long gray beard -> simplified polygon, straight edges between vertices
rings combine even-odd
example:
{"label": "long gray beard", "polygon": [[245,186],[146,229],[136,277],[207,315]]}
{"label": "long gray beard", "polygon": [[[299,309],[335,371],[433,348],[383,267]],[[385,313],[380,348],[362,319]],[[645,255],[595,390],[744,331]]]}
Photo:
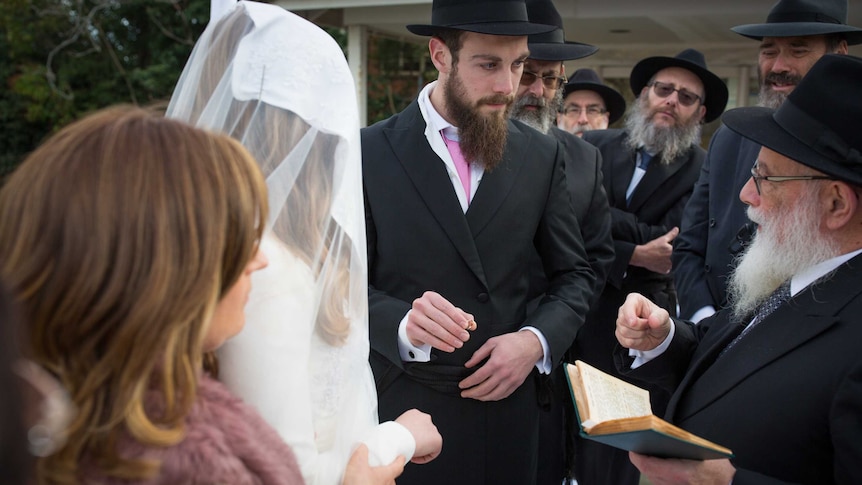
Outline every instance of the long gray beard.
{"label": "long gray beard", "polygon": [[[512,119],[518,120],[539,131],[544,134],[548,133],[551,127],[555,125],[557,112],[562,105],[563,97],[563,93],[562,89],[558,89],[553,99],[549,101],[542,97],[537,97],[529,93],[516,100],[512,108],[511,113]],[[537,110],[528,110],[524,108],[527,106],[535,106]]]}
{"label": "long gray beard", "polygon": [[629,135],[628,144],[629,148],[634,150],[644,146],[649,152],[661,155],[660,162],[665,165],[670,163],[679,156],[687,152],[692,146],[700,143],[702,124],[694,117],[684,124],[667,127],[656,126],[651,120],[651,115],[645,97],[637,99],[630,110],[625,121],[625,128]]}
{"label": "long gray beard", "polygon": [[774,109],[778,109],[786,99],[787,95],[783,93],[774,91],[762,84],[758,96],[758,106]]}
{"label": "long gray beard", "polygon": [[751,243],[738,259],[738,264],[730,276],[728,288],[728,297],[734,319],[746,318],[771,294],[783,283],[806,269],[840,254],[840,248],[837,243],[820,233],[820,219],[817,206],[819,190],[818,184],[812,184],[802,191],[802,195],[794,204],[776,208],[777,214],[766,219],[759,214],[756,209],[749,207],[748,212],[749,219],[761,225]]}

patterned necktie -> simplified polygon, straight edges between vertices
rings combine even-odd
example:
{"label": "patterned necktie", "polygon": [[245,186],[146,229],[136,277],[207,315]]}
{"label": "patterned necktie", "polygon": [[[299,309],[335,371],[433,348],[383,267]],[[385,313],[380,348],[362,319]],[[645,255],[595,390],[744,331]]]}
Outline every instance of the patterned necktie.
{"label": "patterned necktie", "polygon": [[740,334],[723,349],[720,355],[722,355],[734,346],[757,325],[784,303],[791,298],[790,291],[790,283],[788,280],[778,288],[762,303],[757,307],[754,319],[751,322]]}
{"label": "patterned necktie", "polygon": [[639,174],[636,170],[631,184],[626,193],[626,201],[627,205],[630,204],[631,199],[634,191],[646,171],[653,156],[644,150],[639,150],[640,160],[636,166],[645,172]]}
{"label": "patterned necktie", "polygon": [[461,151],[459,142],[448,138],[444,134],[443,136],[444,142],[452,158],[463,188],[468,205],[470,203],[471,189],[470,170],[469,165],[465,159]]}

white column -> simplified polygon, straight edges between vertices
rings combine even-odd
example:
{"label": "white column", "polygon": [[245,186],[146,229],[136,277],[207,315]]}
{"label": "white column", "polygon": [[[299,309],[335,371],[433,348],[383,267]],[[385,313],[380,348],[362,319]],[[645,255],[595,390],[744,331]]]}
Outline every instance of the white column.
{"label": "white column", "polygon": [[363,25],[351,25],[347,27],[348,40],[347,43],[348,61],[351,72],[355,80],[359,115],[360,127],[367,126],[367,56],[368,28]]}
{"label": "white column", "polygon": [[738,78],[736,107],[744,107],[748,105],[750,82],[750,70],[748,65],[742,65],[739,69]]}

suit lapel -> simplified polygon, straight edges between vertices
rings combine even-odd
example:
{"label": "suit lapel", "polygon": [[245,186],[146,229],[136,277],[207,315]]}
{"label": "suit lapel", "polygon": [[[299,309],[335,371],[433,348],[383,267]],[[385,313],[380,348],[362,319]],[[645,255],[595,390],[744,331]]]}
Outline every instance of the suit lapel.
{"label": "suit lapel", "polygon": [[[742,327],[731,325],[736,331],[725,330],[720,337],[704,354],[702,358],[696,360],[674,395],[667,414],[675,421],[681,421],[705,408],[763,367],[776,360],[824,332],[837,323],[836,313],[862,291],[858,284],[858,276],[853,275],[862,267],[862,257],[857,257],[839,268],[832,278],[808,287],[754,328],[729,351],[716,360],[717,355]],[[684,405],[679,402],[682,395],[685,399]]]}
{"label": "suit lapel", "polygon": [[683,155],[676,158],[671,164],[663,164],[660,160],[661,154],[656,154],[649,165],[645,174],[633,192],[631,200],[628,206],[629,211],[634,212],[646,203],[657,189],[683,167],[687,163],[692,152],[689,150]]}
{"label": "suit lapel", "polygon": [[418,108],[418,104],[414,101],[403,113],[395,128],[384,130],[384,134],[418,194],[454,245],[468,266],[472,270],[482,283],[487,285],[480,259],[469,227],[455,193],[444,164],[430,147],[424,133],[425,123]]}
{"label": "suit lapel", "polygon": [[[701,340],[698,347],[698,351],[693,357],[686,374],[669,401],[666,411],[666,415],[669,421],[673,421],[677,406],[683,393],[679,392],[680,389],[686,389],[700,378],[715,361],[725,346],[740,334],[746,324],[738,321],[718,324],[713,323],[714,328],[710,329],[708,333],[710,338]],[[729,312],[724,311],[712,318],[719,319],[725,319],[729,316]]]}
{"label": "suit lapel", "polygon": [[504,201],[513,187],[526,158],[526,151],[529,146],[531,134],[518,131],[510,121],[508,131],[507,144],[503,159],[498,167],[490,172],[486,171],[484,174],[466,214],[466,218],[473,237],[477,236],[493,217]]}

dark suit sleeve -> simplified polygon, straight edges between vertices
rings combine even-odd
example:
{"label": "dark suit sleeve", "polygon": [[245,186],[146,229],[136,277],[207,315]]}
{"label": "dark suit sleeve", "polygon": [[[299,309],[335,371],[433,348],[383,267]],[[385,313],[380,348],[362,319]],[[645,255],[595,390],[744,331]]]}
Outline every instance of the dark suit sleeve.
{"label": "dark suit sleeve", "polygon": [[588,212],[584,220],[581,230],[589,262],[596,275],[593,297],[590,302],[596,302],[603,289],[615,257],[614,243],[612,237],[612,221],[609,204],[605,191],[602,178],[602,162],[601,155],[598,149],[592,149],[595,162],[595,185],[593,189]]}
{"label": "dark suit sleeve", "polygon": [[614,258],[614,244],[611,236],[612,226],[609,203],[603,182],[602,159],[601,151],[591,144],[567,132],[555,128],[549,133],[561,142],[564,150],[566,176],[574,209],[579,223],[589,264],[597,276],[590,302],[591,306],[596,303],[603,289]]}
{"label": "dark suit sleeve", "polygon": [[680,233],[675,242],[672,257],[674,279],[681,308],[681,316],[688,318],[701,308],[710,305],[718,309],[719,302],[714,301],[707,282],[705,270],[709,231],[710,161],[715,152],[716,136],[712,139],[693,192],[683,212]]}
{"label": "dark suit sleeve", "polygon": [[556,143],[557,148],[548,200],[536,233],[535,244],[542,261],[545,274],[548,279],[548,288],[538,307],[524,322],[524,326],[533,326],[543,333],[551,349],[551,357],[554,366],[560,363],[565,352],[571,345],[578,330],[583,325],[588,306],[588,300],[595,282],[595,274],[588,264],[580,229],[572,206],[567,184],[561,145]]}
{"label": "dark suit sleeve", "polygon": [[862,366],[857,364],[846,376],[839,386],[834,399],[834,404],[830,417],[830,428],[833,433],[833,445],[836,453],[835,466],[835,482],[840,483],[862,483],[862,466],[860,466],[860,457],[862,457],[862,422],[859,404],[862,400]]}
{"label": "dark suit sleeve", "polygon": [[617,208],[610,208],[613,227],[614,250],[616,255],[608,276],[608,282],[618,288],[622,285],[623,279],[629,265],[635,246],[645,244],[667,233],[671,228],[679,225],[683,210],[688,200],[688,196],[679,199],[663,217],[659,224],[647,224],[639,220],[636,214]]}
{"label": "dark suit sleeve", "polygon": [[665,352],[636,369],[630,367],[633,360],[628,354],[628,349],[624,348],[617,344],[614,351],[614,359],[615,365],[620,374],[664,389],[672,395],[685,375],[698,344],[701,336],[706,329],[677,319],[672,319],[675,329],[674,338]]}

